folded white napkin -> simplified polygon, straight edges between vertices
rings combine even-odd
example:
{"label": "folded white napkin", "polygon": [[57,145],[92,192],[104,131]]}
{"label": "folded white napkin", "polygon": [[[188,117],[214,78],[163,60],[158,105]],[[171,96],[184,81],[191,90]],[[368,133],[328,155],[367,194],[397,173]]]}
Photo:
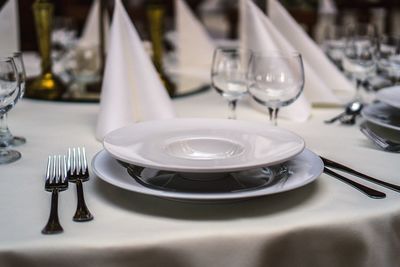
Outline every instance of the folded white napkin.
{"label": "folded white napkin", "polygon": [[[354,86],[327,57],[317,44],[316,44],[302,28],[286,10],[277,0],[268,0],[268,15],[272,23],[276,28],[294,48],[302,54],[303,58],[309,65],[315,73],[324,83],[329,90],[334,93],[347,93],[350,95],[354,94],[355,90]],[[318,88],[313,88],[313,95],[308,99],[315,103],[324,103],[333,104],[338,103],[338,99],[335,95],[327,99],[328,95],[324,95],[324,98],[319,97],[315,92],[317,90],[322,91]],[[308,74],[306,69],[306,78]]]}
{"label": "folded white napkin", "polygon": [[0,45],[0,55],[5,56],[20,50],[19,33],[19,23],[18,8],[18,4],[17,0],[8,0],[0,11],[0,34],[1,38]]}
{"label": "folded white napkin", "polygon": [[[277,31],[270,21],[260,9],[250,0],[241,0],[240,5],[240,42],[242,48],[260,52],[265,52],[273,50],[290,51],[294,51],[294,50],[281,34]],[[279,111],[279,116],[282,117],[297,121],[303,121],[307,120],[311,112],[311,106],[310,104],[303,94],[293,103]],[[323,83],[319,81],[315,74],[306,70],[306,82],[305,91],[309,91],[316,86],[323,85]],[[261,107],[254,102],[254,106],[265,109],[265,107]]]}
{"label": "folded white napkin", "polygon": [[208,80],[210,76],[210,72],[212,61],[213,52],[215,48],[215,44],[201,23],[194,15],[190,9],[184,1],[185,0],[175,0],[175,7],[176,21],[178,53],[177,52],[178,64],[176,72],[189,76],[193,76],[202,77]]}
{"label": "folded white napkin", "polygon": [[102,140],[107,133],[116,129],[138,121],[147,120],[169,118],[174,117],[172,103],[148,55],[145,50],[138,34],[120,0],[115,0],[115,6],[109,39],[109,45],[101,94],[100,106],[100,110],[97,123],[96,136],[98,140]]}
{"label": "folded white napkin", "polygon": [[[100,13],[100,0],[94,0],[91,7],[86,21],[83,29],[82,34],[78,42],[78,46],[95,46],[100,44],[100,27],[99,23],[100,23],[99,17]],[[102,23],[103,21],[104,36],[104,40],[105,48],[107,51],[107,43],[109,32],[109,28],[110,26],[108,14],[104,12]]]}

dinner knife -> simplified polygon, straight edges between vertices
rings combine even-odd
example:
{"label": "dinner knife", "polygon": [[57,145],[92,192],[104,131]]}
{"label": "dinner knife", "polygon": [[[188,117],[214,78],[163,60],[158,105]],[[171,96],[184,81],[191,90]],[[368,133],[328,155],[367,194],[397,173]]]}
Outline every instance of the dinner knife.
{"label": "dinner knife", "polygon": [[387,182],[377,179],[365,174],[359,172],[342,164],[320,156],[324,164],[325,165],[332,168],[340,170],[359,177],[370,182],[380,185],[400,193],[400,186]]}
{"label": "dinner knife", "polygon": [[380,191],[371,188],[356,182],[345,177],[331,170],[325,166],[323,171],[327,174],[333,177],[346,183],[368,196],[375,199],[381,199],[386,197],[386,194]]}

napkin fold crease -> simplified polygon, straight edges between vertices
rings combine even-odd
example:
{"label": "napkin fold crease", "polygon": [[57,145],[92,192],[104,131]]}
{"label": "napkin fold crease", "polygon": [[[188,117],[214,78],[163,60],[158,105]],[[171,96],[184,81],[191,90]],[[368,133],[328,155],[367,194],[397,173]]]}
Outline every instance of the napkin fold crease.
{"label": "napkin fold crease", "polygon": [[100,108],[97,125],[96,134],[97,139],[101,141],[106,134],[116,129],[138,121],[169,118],[174,117],[174,113],[171,101],[165,88],[162,83],[154,66],[145,50],[138,34],[120,0],[116,0],[111,28],[108,41],[109,46],[105,68],[100,101]]}

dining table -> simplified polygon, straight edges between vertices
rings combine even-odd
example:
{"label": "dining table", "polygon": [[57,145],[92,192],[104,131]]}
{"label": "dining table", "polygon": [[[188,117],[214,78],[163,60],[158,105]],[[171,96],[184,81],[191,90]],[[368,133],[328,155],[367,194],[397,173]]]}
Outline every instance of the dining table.
{"label": "dining table", "polygon": [[[369,267],[400,266],[400,193],[341,172],[345,176],[386,194],[386,198],[378,199],[370,198],[347,184],[323,173],[314,182],[290,191],[245,199],[217,202],[181,201],[133,192],[108,183],[96,176],[92,169],[91,161],[96,154],[103,149],[103,143],[95,139],[95,133],[99,104],[28,99],[24,98],[9,113],[9,126],[13,134],[27,138],[26,144],[15,148],[22,153],[22,159],[10,164],[0,165],[0,266],[56,266],[60,267],[75,266],[117,267],[122,266],[242,267],[277,266],[358,266]],[[302,137],[308,150],[384,181],[400,184],[400,158],[398,153],[386,152],[378,148],[361,133],[358,126],[363,118],[358,118],[356,125],[327,124],[323,122],[344,110],[339,107],[313,106],[310,119],[305,122],[296,122],[280,118],[277,125]],[[95,219],[87,222],[76,222],[72,220],[77,201],[75,185],[70,183],[69,189],[59,194],[59,218],[64,230],[63,234],[45,235],[41,232],[49,217],[51,193],[44,191],[46,164],[49,155],[62,155],[67,153],[69,147],[85,147],[89,164],[90,180],[84,183],[85,200]],[[228,118],[228,108],[223,98],[211,89],[190,95],[172,99],[177,118]],[[269,124],[267,113],[255,108],[247,97],[238,103],[237,119],[262,124]]]}

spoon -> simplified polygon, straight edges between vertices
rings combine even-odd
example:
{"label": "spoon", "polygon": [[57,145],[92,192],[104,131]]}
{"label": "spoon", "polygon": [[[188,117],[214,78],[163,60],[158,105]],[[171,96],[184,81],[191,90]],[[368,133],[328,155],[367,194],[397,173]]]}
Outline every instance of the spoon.
{"label": "spoon", "polygon": [[334,117],[332,119],[326,120],[324,122],[329,124],[334,122],[343,117],[349,115],[354,117],[360,113],[362,108],[363,108],[363,103],[362,103],[359,101],[353,101],[346,106],[345,111]]}

